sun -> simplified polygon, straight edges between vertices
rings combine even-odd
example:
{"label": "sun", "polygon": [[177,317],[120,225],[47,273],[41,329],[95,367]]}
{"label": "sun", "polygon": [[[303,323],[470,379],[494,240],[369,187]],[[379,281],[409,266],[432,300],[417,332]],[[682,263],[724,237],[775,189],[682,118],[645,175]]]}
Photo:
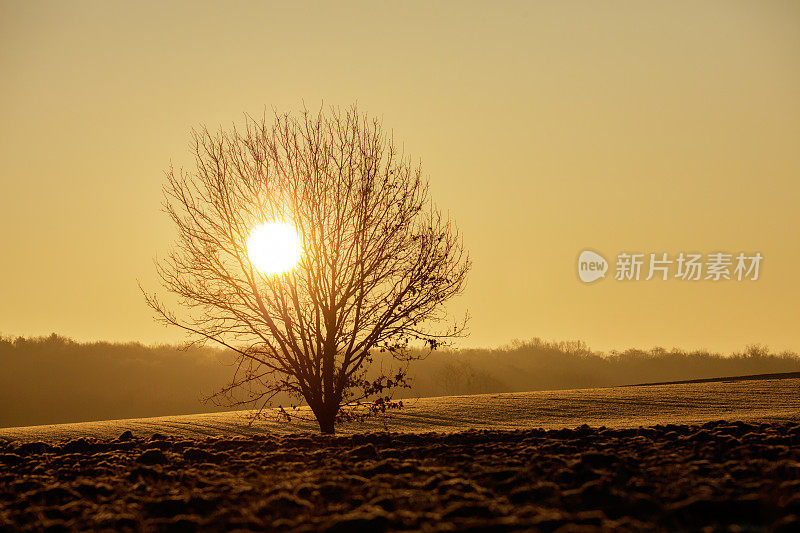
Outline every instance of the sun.
{"label": "sun", "polygon": [[299,261],[302,251],[302,247],[295,227],[291,224],[280,222],[268,222],[255,227],[250,234],[247,241],[247,252],[251,263],[258,271],[264,274],[278,274],[291,270]]}

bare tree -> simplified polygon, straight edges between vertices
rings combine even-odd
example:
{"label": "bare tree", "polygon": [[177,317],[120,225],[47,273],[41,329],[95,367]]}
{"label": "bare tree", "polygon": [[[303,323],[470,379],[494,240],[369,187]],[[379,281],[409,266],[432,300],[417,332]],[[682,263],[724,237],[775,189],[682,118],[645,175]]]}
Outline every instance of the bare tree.
{"label": "bare tree", "polygon": [[[164,205],[179,234],[169,257],[156,263],[163,287],[180,298],[180,314],[169,309],[154,293],[144,295],[161,320],[187,330],[193,340],[215,342],[238,353],[237,369],[230,384],[217,394],[233,405],[249,403],[260,411],[282,392],[307,402],[323,433],[333,433],[336,422],[397,407],[391,392],[407,385],[407,363],[425,352],[411,348],[419,343],[430,350],[463,333],[466,321],[454,321],[442,304],[463,290],[470,263],[455,225],[429,200],[429,189],[420,167],[399,151],[392,136],[383,131],[380,121],[361,115],[355,106],[343,110],[278,114],[258,119],[247,118],[244,128],[211,132],[206,127],[193,131],[191,148],[196,162],[192,171],[168,169]],[[271,220],[293,224],[302,244],[302,257],[291,271],[271,275],[260,273],[250,261],[246,243],[254,226]],[[398,365],[368,372],[376,352],[387,352]]]}

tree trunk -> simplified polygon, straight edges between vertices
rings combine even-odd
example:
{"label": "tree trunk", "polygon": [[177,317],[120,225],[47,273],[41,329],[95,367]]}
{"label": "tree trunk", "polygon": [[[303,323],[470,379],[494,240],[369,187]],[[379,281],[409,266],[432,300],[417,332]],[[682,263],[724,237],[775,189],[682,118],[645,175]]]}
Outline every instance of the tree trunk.
{"label": "tree trunk", "polygon": [[317,415],[317,419],[320,427],[321,434],[333,435],[335,432],[334,424],[335,420],[335,416],[331,416],[324,412]]}

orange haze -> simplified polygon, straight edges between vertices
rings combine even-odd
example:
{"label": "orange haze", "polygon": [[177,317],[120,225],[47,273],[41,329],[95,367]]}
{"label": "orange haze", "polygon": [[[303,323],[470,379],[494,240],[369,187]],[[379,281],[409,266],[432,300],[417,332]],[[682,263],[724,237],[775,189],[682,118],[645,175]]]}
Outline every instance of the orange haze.
{"label": "orange haze", "polygon": [[[163,170],[171,163],[187,165],[189,128],[203,122],[215,127],[241,121],[244,112],[260,114],[266,105],[280,110],[357,101],[362,110],[381,116],[410,154],[422,159],[436,201],[458,221],[475,263],[466,292],[452,308],[471,311],[471,336],[461,346],[498,345],[514,338],[582,339],[595,349],[661,345],[729,351],[757,341],[776,349],[800,349],[797,324],[800,277],[800,4],[793,2],[676,2],[434,3],[229,4],[188,2],[78,3],[3,2],[0,6],[0,192],[0,295],[0,333],[35,335],[54,331],[80,339],[176,341],[182,336],[154,323],[135,282],[155,288],[152,256],[165,253],[173,232],[160,207]],[[757,282],[615,282],[612,277],[586,286],[577,279],[575,261],[583,248],[596,249],[612,261],[617,252],[760,252],[765,259]]]}

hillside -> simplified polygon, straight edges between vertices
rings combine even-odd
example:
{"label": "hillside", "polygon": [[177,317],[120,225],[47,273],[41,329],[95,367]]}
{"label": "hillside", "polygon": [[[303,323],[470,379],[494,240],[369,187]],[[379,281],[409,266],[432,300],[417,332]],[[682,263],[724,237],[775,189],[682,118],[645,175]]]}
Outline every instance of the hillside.
{"label": "hillside", "polygon": [[[195,347],[184,350],[174,346],[147,346],[140,344],[80,343],[55,335],[42,338],[0,338],[0,427],[225,411],[249,406],[233,406],[202,401],[225,384],[233,374],[233,354],[212,348]],[[774,354],[762,347],[751,347],[741,353],[728,355],[700,352],[668,351],[660,348],[607,353],[594,352],[581,342],[554,343],[535,339],[496,349],[477,349],[435,352],[410,366],[413,388],[401,396],[405,398],[617,386],[627,384],[701,379],[741,375],[800,371],[800,357],[791,353]],[[376,364],[392,364],[390,360],[377,358]],[[287,402],[289,398],[280,398],[276,403]]]}

